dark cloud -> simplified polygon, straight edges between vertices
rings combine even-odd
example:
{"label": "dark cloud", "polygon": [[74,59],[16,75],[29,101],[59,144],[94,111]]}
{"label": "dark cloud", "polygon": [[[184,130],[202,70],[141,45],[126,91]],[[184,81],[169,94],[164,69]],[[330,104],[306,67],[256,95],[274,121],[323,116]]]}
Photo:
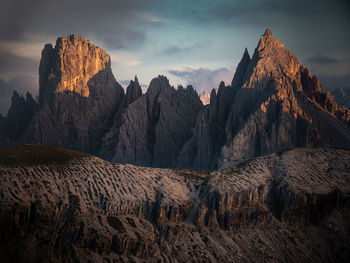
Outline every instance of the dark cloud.
{"label": "dark cloud", "polygon": [[315,65],[326,65],[340,63],[341,61],[341,60],[319,53],[316,54],[308,58],[306,61],[311,64]]}
{"label": "dark cloud", "polygon": [[30,1],[10,0],[4,0],[1,5],[0,18],[0,22],[2,26],[0,29],[0,39],[11,40],[19,40],[28,38],[38,35],[54,37],[71,33],[87,36],[98,39],[110,48],[129,48],[142,44],[146,38],[144,30],[147,24],[154,24],[152,20],[143,15],[144,8],[155,1],[151,0],[140,1],[136,0],[102,0],[98,1],[92,0],[62,0],[58,1],[50,0],[34,0]]}
{"label": "dark cloud", "polygon": [[324,89],[333,90],[343,86],[349,87],[350,85],[350,74],[346,75],[336,75],[322,74],[317,76],[320,81],[320,82]]}
{"label": "dark cloud", "polygon": [[17,76],[19,74],[29,74],[33,72],[38,72],[39,65],[39,61],[35,59],[27,58],[19,56],[6,52],[0,50],[0,71],[2,75],[10,75],[14,72],[16,72]]}
{"label": "dark cloud", "polygon": [[200,45],[193,45],[185,47],[181,47],[173,45],[174,46],[170,46],[164,49],[160,52],[159,51],[158,55],[167,56],[182,55],[190,52],[198,48],[200,48]]}
{"label": "dark cloud", "polygon": [[139,46],[143,43],[145,42],[146,38],[145,34],[143,32],[135,31],[130,31],[126,32],[122,32],[117,35],[113,35],[104,37],[102,41],[107,46],[112,49],[122,49],[126,48],[126,49]]}
{"label": "dark cloud", "polygon": [[[349,11],[349,5],[347,0],[336,0],[332,1],[326,0],[311,1],[299,0],[290,1],[278,0],[248,0],[250,1],[218,0],[214,1],[210,0],[194,0],[190,1],[184,0],[177,0],[176,2],[171,0],[165,0],[159,3],[160,9],[170,17],[177,17],[189,21],[206,24],[214,22],[219,23],[227,23],[246,22],[252,25],[262,21],[266,23],[268,21],[276,20],[284,16],[290,17],[292,16],[301,18],[306,17],[312,18],[321,15],[323,19],[331,12],[340,8]],[[247,26],[242,23],[241,26]]]}
{"label": "dark cloud", "polygon": [[38,92],[38,79],[34,77],[26,76],[17,76],[11,79],[12,80],[6,81],[0,78],[0,113],[4,116],[6,116],[11,103],[11,98],[14,91],[16,91],[21,95],[25,96],[27,92],[30,92],[34,98],[37,96]]}
{"label": "dark cloud", "polygon": [[213,88],[217,88],[222,80],[228,85],[230,84],[234,74],[233,70],[226,68],[220,68],[215,70],[211,70],[206,68],[202,68],[196,69],[189,68],[182,70],[168,70],[169,73],[186,81],[186,85],[192,85],[197,91],[199,95],[204,91],[210,92]]}

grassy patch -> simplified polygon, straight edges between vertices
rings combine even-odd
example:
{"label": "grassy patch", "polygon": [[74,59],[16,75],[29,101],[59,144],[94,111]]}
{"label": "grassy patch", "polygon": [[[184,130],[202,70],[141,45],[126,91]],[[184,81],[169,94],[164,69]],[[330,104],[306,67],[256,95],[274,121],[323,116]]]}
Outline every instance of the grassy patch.
{"label": "grassy patch", "polygon": [[61,163],[69,161],[73,159],[78,159],[90,156],[89,154],[68,150],[52,146],[46,145],[19,145],[21,146],[0,147],[0,165],[14,165],[23,164],[30,165],[47,164],[55,162],[57,163]]}

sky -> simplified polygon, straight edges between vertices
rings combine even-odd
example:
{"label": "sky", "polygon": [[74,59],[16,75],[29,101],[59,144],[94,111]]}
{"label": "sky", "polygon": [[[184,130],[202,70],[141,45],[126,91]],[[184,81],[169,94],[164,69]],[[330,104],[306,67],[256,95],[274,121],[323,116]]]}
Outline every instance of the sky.
{"label": "sky", "polygon": [[335,88],[340,85],[350,86],[350,1],[346,0],[297,0],[291,1],[277,0],[115,0],[0,0],[0,113],[6,115],[13,89],[24,95],[28,90],[35,97],[38,93],[38,70],[42,48],[47,43],[55,43],[57,37],[71,34],[75,34],[89,38],[97,45],[103,48],[111,56],[113,72],[118,82],[125,86],[136,74],[145,91],[152,78],[161,74],[166,75],[173,86],[192,84],[198,93],[218,87],[220,81],[230,84],[236,67],[242,56],[246,46],[252,55],[260,37],[267,27],[271,29],[275,37],[283,42],[298,58],[300,63],[306,66],[330,89]]}

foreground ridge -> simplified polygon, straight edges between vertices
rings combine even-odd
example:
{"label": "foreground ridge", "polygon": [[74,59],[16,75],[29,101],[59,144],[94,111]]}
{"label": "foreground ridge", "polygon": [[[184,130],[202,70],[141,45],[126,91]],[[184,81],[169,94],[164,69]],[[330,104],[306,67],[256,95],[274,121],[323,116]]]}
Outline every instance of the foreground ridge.
{"label": "foreground ridge", "polygon": [[[0,174],[1,178],[0,215],[1,237],[0,254],[3,261],[63,261],[67,262],[91,260],[95,262],[110,261],[138,262],[151,261],[167,262],[172,261],[187,262],[193,258],[213,262],[267,261],[289,262],[318,262],[329,259],[339,262],[346,261],[350,255],[349,225],[350,183],[349,176],[350,150],[328,148],[308,149],[302,148],[255,158],[238,166],[221,171],[207,171],[191,169],[159,169],[109,163],[93,156],[42,145],[27,145],[0,149]],[[45,153],[43,157],[35,158],[39,153]]]}

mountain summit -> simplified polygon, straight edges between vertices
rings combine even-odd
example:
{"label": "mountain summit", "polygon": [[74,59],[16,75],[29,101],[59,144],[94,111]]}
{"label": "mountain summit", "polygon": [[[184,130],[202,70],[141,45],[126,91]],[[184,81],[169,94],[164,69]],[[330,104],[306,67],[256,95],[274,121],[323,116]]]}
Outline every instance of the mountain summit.
{"label": "mountain summit", "polygon": [[190,166],[210,169],[229,166],[256,156],[298,147],[341,146],[350,147],[350,111],[345,107],[338,106],[329,92],[324,92],[319,82],[315,76],[311,76],[307,69],[300,65],[295,55],[284,47],[283,43],[273,37],[272,32],[268,29],[261,38],[251,59],[246,49],[237,69],[230,87],[220,86],[216,98],[211,100],[211,104],[205,108],[197,119],[195,134],[184,147],[181,166],[186,167]]}
{"label": "mountain summit", "polygon": [[[0,127],[6,126],[6,132],[0,132],[1,139],[6,142],[37,143],[49,144],[95,154],[107,160],[118,162],[158,167],[195,167],[207,169],[217,169],[230,166],[257,156],[299,147],[350,147],[350,112],[348,108],[338,105],[331,94],[324,91],[318,79],[299,63],[295,55],[284,47],[283,43],[274,37],[268,28],[261,37],[252,57],[245,49],[230,86],[221,81],[217,90],[213,88],[208,105],[203,106],[198,95],[191,86],[174,88],[165,76],[159,76],[151,81],[146,94],[142,94],[137,78],[131,81],[126,93],[114,78],[110,66],[110,58],[104,51],[85,38],[73,35],[58,38],[55,48],[49,44],[43,49],[39,72],[40,86],[39,106],[30,100],[30,115],[23,115],[23,103],[15,103],[7,118],[0,117]],[[19,121],[22,117],[23,121],[20,128],[11,132],[11,120]],[[16,134],[16,138],[9,138],[9,134]],[[20,101],[15,97],[13,102]]]}
{"label": "mountain summit", "polygon": [[112,73],[110,65],[111,63],[109,55],[102,49],[96,46],[86,38],[74,35],[58,38],[54,49],[51,44],[47,44],[43,50],[39,70],[39,111],[29,124],[20,141],[26,142],[56,145],[67,148],[96,154],[100,147],[100,141],[112,121],[114,115],[122,104],[124,96],[124,90],[116,81]]}

